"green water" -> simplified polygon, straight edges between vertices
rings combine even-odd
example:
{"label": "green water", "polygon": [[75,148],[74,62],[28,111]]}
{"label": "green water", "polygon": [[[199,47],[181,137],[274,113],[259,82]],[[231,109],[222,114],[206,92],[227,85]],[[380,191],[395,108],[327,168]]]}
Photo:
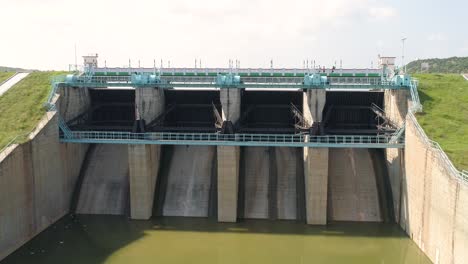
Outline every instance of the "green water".
{"label": "green water", "polygon": [[379,264],[394,263],[432,263],[396,225],[360,223],[334,223],[326,227],[311,227],[301,223],[285,221],[248,220],[235,224],[221,224],[212,219],[180,218],[156,218],[150,221],[130,221],[123,217],[99,216],[67,216],[4,260],[1,264],[47,263],[74,264],[72,263],[89,264],[106,263],[110,264],[137,263],[263,263],[273,264],[278,263],[375,263]]}

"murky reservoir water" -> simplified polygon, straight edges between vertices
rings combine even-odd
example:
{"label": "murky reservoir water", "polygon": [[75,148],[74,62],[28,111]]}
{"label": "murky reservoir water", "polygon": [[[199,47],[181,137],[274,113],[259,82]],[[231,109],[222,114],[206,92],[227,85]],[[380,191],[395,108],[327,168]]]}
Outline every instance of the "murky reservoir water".
{"label": "murky reservoir water", "polygon": [[176,218],[170,217],[156,218],[149,221],[131,221],[123,217],[101,216],[67,216],[38,236],[0,263],[3,264],[23,264],[30,263],[41,264],[68,263],[92,264],[155,263],[266,263],[270,264],[281,263],[375,263],[379,264],[396,263],[409,263],[414,264],[431,262],[404,233],[396,225],[365,223],[333,223],[326,227],[313,227],[292,221],[279,221],[247,220],[234,224],[217,223],[215,219],[197,218]]}

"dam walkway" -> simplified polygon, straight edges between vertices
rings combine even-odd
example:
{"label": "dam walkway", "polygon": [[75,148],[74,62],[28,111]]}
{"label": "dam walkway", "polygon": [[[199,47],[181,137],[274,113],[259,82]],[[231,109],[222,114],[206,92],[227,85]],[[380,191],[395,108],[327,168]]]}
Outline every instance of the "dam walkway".
{"label": "dam walkway", "polygon": [[17,73],[4,82],[2,83],[0,83],[0,96],[1,96],[5,93],[12,87],[18,83],[30,74],[27,72],[19,72],[21,73]]}
{"label": "dam walkway", "polygon": [[305,147],[328,148],[404,148],[404,138],[398,132],[393,135],[376,135],[372,136],[352,135],[333,135],[315,136],[300,134],[230,134],[208,133],[140,133],[101,131],[103,132],[92,131],[67,131],[61,135],[60,141],[66,143],[84,143],[107,144],[144,144],[167,145],[200,145],[241,146],[260,146],[283,147]]}

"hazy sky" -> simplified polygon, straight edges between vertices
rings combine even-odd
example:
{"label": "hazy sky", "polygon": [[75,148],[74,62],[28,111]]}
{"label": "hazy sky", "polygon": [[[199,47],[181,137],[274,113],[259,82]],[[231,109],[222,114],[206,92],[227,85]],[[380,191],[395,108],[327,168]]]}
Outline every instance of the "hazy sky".
{"label": "hazy sky", "polygon": [[330,65],[342,59],[344,68],[369,67],[378,54],[401,57],[401,37],[408,37],[406,44],[406,55],[409,60],[418,58],[460,56],[468,56],[468,1],[464,0],[396,0],[392,1],[356,0],[187,0],[134,0],[130,1],[112,0],[0,0],[0,65],[40,69],[67,69],[69,64],[74,64],[74,47],[76,42],[79,55],[99,53],[101,65],[106,59],[108,66],[125,66],[130,58],[134,67],[140,59],[142,66],[152,67],[154,59],[171,60],[171,66],[193,67],[195,58],[201,58],[203,66],[226,67],[229,59],[240,59],[242,67],[269,67],[269,60],[273,59],[275,67],[302,67],[303,59],[315,59],[317,64]]}

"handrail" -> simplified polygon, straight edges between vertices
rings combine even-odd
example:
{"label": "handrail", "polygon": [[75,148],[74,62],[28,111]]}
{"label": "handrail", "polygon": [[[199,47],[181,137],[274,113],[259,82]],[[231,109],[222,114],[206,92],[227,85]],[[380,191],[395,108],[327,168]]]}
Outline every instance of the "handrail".
{"label": "handrail", "polygon": [[364,136],[348,135],[311,136],[303,134],[231,134],[209,133],[184,133],[162,132],[135,133],[129,132],[95,131],[71,131],[71,136],[61,135],[62,142],[86,142],[90,141],[102,143],[117,143],[124,140],[129,144],[138,144],[142,142],[156,144],[168,144],[169,141],[172,144],[182,144],[200,142],[209,143],[215,145],[221,145],[225,143],[232,145],[250,145],[269,144],[289,146],[322,146],[331,145],[338,147],[343,144],[355,146],[365,145],[372,148],[371,144],[382,145],[389,147],[402,147],[404,143],[403,136],[396,140],[390,135]]}
{"label": "handrail", "polygon": [[12,138],[1,150],[0,148],[0,155],[7,149],[13,145],[18,144],[20,143],[19,139],[23,137],[27,136],[33,132],[34,130],[31,131],[26,133],[24,133],[20,134],[13,137]]}
{"label": "handrail", "polygon": [[462,180],[466,184],[468,184],[468,171],[464,170],[459,171],[454,165],[447,155],[443,150],[438,142],[431,140],[424,131],[418,122],[415,116],[412,112],[408,112],[408,119],[412,122],[421,138],[422,138],[423,142],[434,150],[436,154],[440,157],[444,164],[447,170],[455,177]]}
{"label": "handrail", "polygon": [[141,88],[146,87],[173,88],[180,87],[195,87],[230,88],[277,88],[281,89],[285,88],[300,89],[391,89],[395,90],[400,89],[407,89],[410,87],[395,84],[394,82],[382,81],[377,82],[373,80],[362,81],[357,83],[337,83],[317,84],[311,85],[305,84],[303,78],[279,76],[271,76],[241,77],[241,82],[236,84],[224,85],[218,83],[215,76],[175,76],[161,77],[160,81],[156,83],[133,83],[131,76],[74,76],[66,80],[56,81],[53,83],[76,87],[100,87],[104,88],[109,87],[128,86]]}

